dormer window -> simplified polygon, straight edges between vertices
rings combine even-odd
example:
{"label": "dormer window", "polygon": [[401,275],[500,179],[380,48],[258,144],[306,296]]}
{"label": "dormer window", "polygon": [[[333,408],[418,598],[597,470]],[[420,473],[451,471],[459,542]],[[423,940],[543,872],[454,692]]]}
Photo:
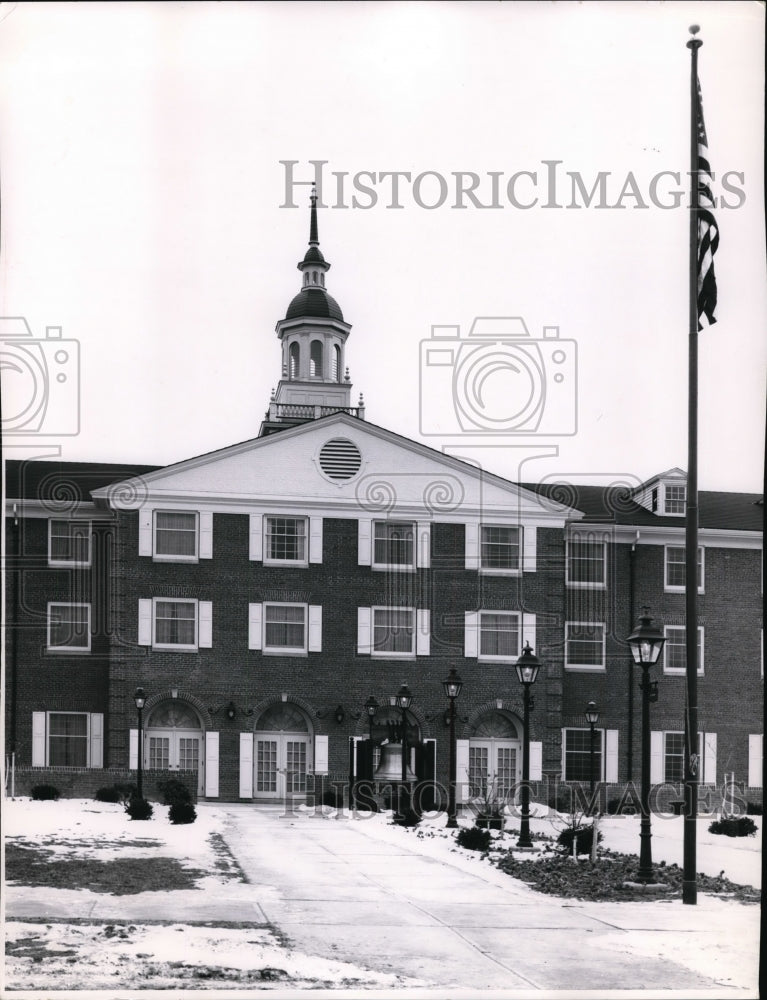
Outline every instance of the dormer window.
{"label": "dormer window", "polygon": [[664,506],[663,513],[667,515],[680,516],[685,514],[686,500],[686,484],[664,484]]}

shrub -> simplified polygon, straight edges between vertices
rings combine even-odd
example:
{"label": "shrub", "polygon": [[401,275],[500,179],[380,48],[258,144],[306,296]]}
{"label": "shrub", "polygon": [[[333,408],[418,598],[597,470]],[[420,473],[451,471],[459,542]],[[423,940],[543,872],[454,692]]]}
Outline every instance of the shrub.
{"label": "shrub", "polygon": [[504,818],[502,814],[498,813],[484,814],[481,813],[475,817],[475,827],[487,830],[493,829],[498,830],[502,830],[504,826]]}
{"label": "shrub", "polygon": [[343,808],[344,804],[344,796],[343,789],[332,786],[324,790],[321,799],[321,804],[336,809]]}
{"label": "shrub", "polygon": [[[593,839],[593,825],[577,828],[570,826],[564,829],[560,832],[556,842],[562,847],[564,852],[571,854],[573,849],[573,842],[575,839],[575,846],[576,854],[587,854],[591,852]],[[603,837],[601,832],[598,832],[598,843],[602,841]]]}
{"label": "shrub", "polygon": [[120,782],[114,784],[113,788],[117,793],[121,802],[125,803],[137,795],[137,788],[135,784],[129,783],[118,783]]}
{"label": "shrub", "polygon": [[170,822],[174,824],[184,824],[193,823],[197,817],[196,811],[193,803],[177,800],[170,805],[169,814]]}
{"label": "shrub", "polygon": [[403,814],[395,814],[394,818],[394,822],[398,825],[406,827],[415,827],[421,822],[421,814],[411,807],[408,807]]}
{"label": "shrub", "polygon": [[31,788],[31,796],[33,800],[43,801],[50,800],[54,801],[60,799],[60,791],[56,786],[49,784],[39,784]]}
{"label": "shrub", "polygon": [[713,821],[708,828],[709,833],[720,834],[732,837],[753,836],[757,831],[757,827],[753,820],[746,816],[741,817],[723,818],[722,819]]}
{"label": "shrub", "polygon": [[191,802],[192,796],[187,786],[182,782],[175,778],[171,778],[157,783],[157,788],[163,797],[163,804],[168,805],[172,805],[177,802]]}
{"label": "shrub", "polygon": [[125,809],[131,820],[148,820],[153,815],[153,807],[151,803],[143,798],[133,797],[125,804]]}
{"label": "shrub", "polygon": [[107,787],[102,787],[97,790],[94,797],[96,801],[110,803],[116,803],[122,801],[122,796],[118,789],[114,786],[109,786]]}
{"label": "shrub", "polygon": [[748,801],[746,811],[747,815],[763,816],[763,808],[761,803],[755,803]]}
{"label": "shrub", "polygon": [[476,827],[472,828],[463,828],[458,831],[457,840],[458,845],[470,850],[485,852],[489,850],[491,839],[491,835],[489,830],[485,830]]}

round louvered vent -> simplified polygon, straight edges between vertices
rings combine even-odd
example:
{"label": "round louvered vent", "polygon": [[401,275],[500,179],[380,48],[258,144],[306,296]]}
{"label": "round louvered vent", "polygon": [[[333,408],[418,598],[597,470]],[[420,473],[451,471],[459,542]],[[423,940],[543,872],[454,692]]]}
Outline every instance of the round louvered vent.
{"label": "round louvered vent", "polygon": [[319,455],[319,464],[325,475],[334,480],[347,480],[352,478],[359,472],[361,465],[361,453],[354,443],[346,439],[332,439],[324,444]]}

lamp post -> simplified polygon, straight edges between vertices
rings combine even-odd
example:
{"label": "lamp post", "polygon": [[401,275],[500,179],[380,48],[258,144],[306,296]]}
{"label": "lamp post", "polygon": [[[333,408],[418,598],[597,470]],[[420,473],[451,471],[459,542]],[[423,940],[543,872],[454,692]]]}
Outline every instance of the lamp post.
{"label": "lamp post", "polygon": [[642,670],[642,678],[640,684],[642,695],[642,734],[640,851],[639,881],[650,884],[653,880],[651,840],[651,826],[649,802],[650,790],[650,729],[649,708],[652,683],[649,678],[649,668],[657,663],[665,642],[664,634],[652,626],[652,620],[647,614],[648,608],[643,608],[643,614],[640,619],[640,623],[627,639],[635,662]]}
{"label": "lamp post", "polygon": [[[403,789],[406,785],[407,781],[407,711],[410,707],[413,701],[413,697],[407,685],[403,683],[396,695],[396,703],[402,713],[401,736],[401,751],[402,755],[401,768],[401,780]],[[399,814],[401,818],[405,818],[405,813],[400,802]]]}
{"label": "lamp post", "polygon": [[529,826],[529,800],[530,796],[529,781],[529,741],[530,687],[535,683],[540,667],[540,662],[533,652],[528,642],[526,642],[523,651],[515,665],[518,679],[524,686],[523,704],[524,708],[523,727],[523,761],[522,766],[521,817],[520,836],[517,843],[517,847],[532,847]]}
{"label": "lamp post", "polygon": [[589,769],[590,779],[590,797],[589,812],[593,809],[594,792],[595,784],[595,772],[594,768],[595,754],[595,727],[599,720],[599,713],[596,705],[593,701],[589,701],[584,715],[590,729]]}
{"label": "lamp post", "polygon": [[455,668],[451,668],[448,677],[442,681],[444,692],[450,703],[449,715],[450,725],[449,780],[449,790],[447,828],[454,828],[458,827],[456,812],[456,746],[455,723],[456,714],[455,701],[462,689],[463,683]]}
{"label": "lamp post", "polygon": [[143,724],[142,720],[143,710],[146,699],[145,693],[143,687],[137,687],[134,693],[134,701],[138,714],[138,743],[137,766],[137,795],[139,799],[143,798],[143,784],[142,780],[143,754]]}

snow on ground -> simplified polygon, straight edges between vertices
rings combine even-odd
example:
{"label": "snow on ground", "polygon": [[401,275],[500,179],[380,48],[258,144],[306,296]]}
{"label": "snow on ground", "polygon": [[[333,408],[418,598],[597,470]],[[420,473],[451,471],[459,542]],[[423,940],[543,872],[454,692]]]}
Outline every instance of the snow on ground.
{"label": "snow on ground", "polygon": [[[337,987],[373,989],[407,988],[417,983],[288,949],[270,927],[129,923],[78,922],[75,916],[89,913],[88,902],[96,897],[90,890],[8,889],[13,893],[67,894],[73,922],[8,920],[4,930],[10,949],[6,964],[6,987],[25,990],[179,988],[181,983],[191,989],[235,988],[258,989]],[[74,856],[105,860],[130,857],[167,856],[208,874],[197,886],[233,896],[257,888],[234,883],[216,867],[217,854],[211,839],[226,833],[226,808],[201,803],[195,824],[175,826],[169,823],[166,808],[158,805],[150,821],[129,821],[121,805],[79,800],[42,802],[20,799],[3,803],[4,837]],[[659,953],[730,986],[749,982],[758,957],[758,907],[700,895],[695,909],[670,901],[656,905],[647,902],[589,903],[587,907],[611,925],[646,929],[612,937],[614,950],[655,958]],[[300,823],[353,823],[358,833],[444,862],[434,873],[449,888],[455,867],[514,892],[529,894],[530,905],[553,901],[509,877],[477,853],[458,848],[443,815],[428,816],[413,830],[392,825],[390,813],[373,814],[298,807],[294,813]],[[734,882],[759,887],[761,880],[761,818],[755,818],[759,831],[756,837],[730,838],[708,834],[709,817],[698,819],[697,870],[714,876],[723,871]],[[653,862],[681,863],[683,818],[653,817]],[[638,817],[602,817],[603,846],[637,856],[639,848]],[[564,821],[540,806],[541,817],[531,819],[531,832],[555,838]],[[509,818],[505,832],[493,835],[497,846],[515,848],[519,819]],[[262,851],[282,851],[279,839],[263,838]],[[669,936],[658,939],[659,920]],[[462,826],[472,826],[472,816],[459,819]],[[723,933],[712,940],[711,929],[720,927]]]}

